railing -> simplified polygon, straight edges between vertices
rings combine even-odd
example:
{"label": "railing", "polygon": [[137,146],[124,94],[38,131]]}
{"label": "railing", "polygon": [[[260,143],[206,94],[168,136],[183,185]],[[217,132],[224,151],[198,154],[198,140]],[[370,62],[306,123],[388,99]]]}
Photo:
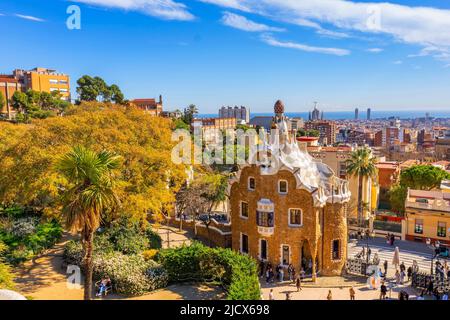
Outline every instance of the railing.
{"label": "railing", "polygon": [[388,232],[401,233],[402,231],[402,224],[393,222],[383,221],[376,220],[373,222],[373,226],[375,230],[390,231]]}
{"label": "railing", "polygon": [[268,227],[258,226],[258,233],[259,233],[264,236],[270,236],[274,234],[274,227]]}
{"label": "railing", "polygon": [[437,275],[431,275],[424,273],[417,273],[412,275],[412,282],[411,286],[414,288],[427,289],[429,286],[430,281],[433,282],[433,288],[438,289],[436,290],[440,293],[446,292],[450,292],[450,279],[445,279],[444,277],[440,277]]}
{"label": "railing", "polygon": [[450,212],[450,206],[447,201],[441,200],[435,200],[431,203],[426,203],[411,201],[407,201],[406,203],[406,207],[413,208],[429,210],[434,210]]}

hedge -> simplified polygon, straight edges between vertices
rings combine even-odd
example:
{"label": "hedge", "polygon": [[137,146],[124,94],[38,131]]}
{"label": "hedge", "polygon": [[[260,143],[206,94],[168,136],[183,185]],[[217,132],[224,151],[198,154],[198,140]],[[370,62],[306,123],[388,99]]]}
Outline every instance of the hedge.
{"label": "hedge", "polygon": [[235,252],[229,249],[217,248],[209,248],[195,241],[192,245],[171,249],[161,250],[158,255],[157,259],[168,273],[170,282],[174,283],[185,282],[204,282],[213,281],[221,284],[227,292],[227,299],[232,300],[260,300],[260,289],[257,270],[257,262],[251,258]]}

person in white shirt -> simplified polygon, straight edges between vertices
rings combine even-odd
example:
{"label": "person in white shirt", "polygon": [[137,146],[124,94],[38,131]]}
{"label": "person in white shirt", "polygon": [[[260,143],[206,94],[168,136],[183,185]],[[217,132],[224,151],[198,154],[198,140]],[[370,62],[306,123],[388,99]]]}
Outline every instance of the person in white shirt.
{"label": "person in white shirt", "polygon": [[274,298],[273,289],[271,289],[269,295],[269,300],[276,300]]}

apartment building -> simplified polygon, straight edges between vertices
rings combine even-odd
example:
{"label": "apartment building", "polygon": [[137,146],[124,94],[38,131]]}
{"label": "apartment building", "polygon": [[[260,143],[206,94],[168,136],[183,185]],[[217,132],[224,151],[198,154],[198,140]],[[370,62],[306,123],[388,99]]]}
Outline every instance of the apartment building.
{"label": "apartment building", "polygon": [[163,100],[161,95],[160,94],[159,101],[153,98],[139,99],[135,99],[131,101],[131,103],[141,109],[145,112],[153,116],[161,116],[163,112]]}
{"label": "apartment building", "polygon": [[309,121],[305,123],[305,130],[315,130],[319,131],[320,135],[320,137],[319,142],[323,145],[333,145],[336,141],[336,123],[333,121],[321,120],[317,120],[315,121]]}

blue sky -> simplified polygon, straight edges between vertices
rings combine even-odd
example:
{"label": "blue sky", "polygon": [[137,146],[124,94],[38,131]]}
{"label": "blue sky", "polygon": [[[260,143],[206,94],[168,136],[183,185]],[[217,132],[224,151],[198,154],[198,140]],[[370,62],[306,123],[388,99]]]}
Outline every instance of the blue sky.
{"label": "blue sky", "polygon": [[[182,108],[194,102],[203,113],[215,113],[223,105],[245,105],[255,112],[271,112],[274,101],[283,99],[289,112],[309,111],[316,100],[327,111],[370,107],[374,110],[441,110],[450,108],[450,4],[443,1],[392,0],[389,4],[381,1],[319,0],[90,0],[71,1],[3,0],[0,4],[0,28],[5,31],[0,52],[0,73],[9,73],[15,68],[49,67],[71,75],[74,91],[76,86],[76,79],[85,74],[103,77],[108,83],[118,83],[128,99],[164,96],[166,109]],[[67,7],[74,4],[81,8],[81,30],[70,30],[66,27]]]}

